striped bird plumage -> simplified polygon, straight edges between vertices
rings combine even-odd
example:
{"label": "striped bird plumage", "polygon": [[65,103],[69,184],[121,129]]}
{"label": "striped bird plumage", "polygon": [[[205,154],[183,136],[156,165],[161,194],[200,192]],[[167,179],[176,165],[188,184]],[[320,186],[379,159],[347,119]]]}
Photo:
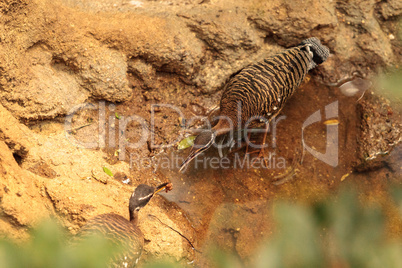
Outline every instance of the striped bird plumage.
{"label": "striped bird plumage", "polygon": [[238,110],[239,106],[241,110],[241,124],[244,125],[252,116],[261,116],[270,119],[279,113],[286,102],[300,85],[307,73],[312,67],[312,58],[311,51],[308,44],[299,45],[283,52],[246,67],[237,74],[231,78],[224,88],[220,104],[220,116],[225,116],[231,119],[235,128],[237,128],[239,123],[238,114],[233,112]]}
{"label": "striped bird plumage", "polygon": [[115,213],[108,213],[106,214],[102,214],[95,217],[90,220],[82,227],[77,235],[82,238],[97,234],[105,238],[115,245],[122,249],[119,253],[114,255],[108,266],[111,267],[134,267],[137,263],[142,253],[144,242],[143,234],[142,233],[138,226],[133,224],[125,218]]}
{"label": "striped bird plumage", "polygon": [[258,118],[267,121],[276,116],[284,106],[285,102],[290,98],[302,82],[309,70],[324,62],[329,57],[329,50],[326,46],[322,45],[318,38],[313,37],[302,41],[298,46],[288,49],[278,54],[246,67],[231,77],[224,88],[220,103],[220,111],[218,123],[211,129],[206,129],[200,132],[194,141],[194,144],[187,159],[182,163],[180,171],[193,159],[198,155],[210,147],[214,142],[216,137],[229,132],[234,129],[243,129],[248,121]]}
{"label": "striped bird plumage", "polygon": [[75,244],[80,240],[97,234],[109,241],[120,249],[118,253],[114,255],[107,267],[135,267],[142,253],[144,242],[144,238],[142,233],[137,224],[138,222],[138,214],[139,210],[148,204],[148,203],[155,194],[163,190],[169,191],[172,190],[172,183],[163,183],[155,188],[144,184],[138,185],[132,194],[129,200],[129,212],[130,218],[129,220],[119,215],[112,213],[103,214],[96,216],[90,220],[80,229],[75,238]]}

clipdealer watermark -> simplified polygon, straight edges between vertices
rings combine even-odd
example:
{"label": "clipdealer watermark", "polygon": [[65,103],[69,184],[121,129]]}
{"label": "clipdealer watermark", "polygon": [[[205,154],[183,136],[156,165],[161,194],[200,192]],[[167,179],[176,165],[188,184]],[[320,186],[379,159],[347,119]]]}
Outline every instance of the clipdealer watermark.
{"label": "clipdealer watermark", "polygon": [[[253,158],[249,155],[241,156],[240,154],[236,154],[232,157],[222,156],[224,157],[210,156],[203,156],[193,159],[192,169],[286,169],[287,167],[285,158],[280,156],[276,156],[276,152],[268,152],[266,156],[259,158]],[[130,156],[130,167],[137,169],[154,169],[158,168],[165,169],[172,169],[170,170],[178,169],[185,158],[173,153],[156,158],[146,158],[142,157],[138,154],[132,153]]]}
{"label": "clipdealer watermark", "polygon": [[[154,149],[172,147],[184,138],[183,133],[177,133],[177,138],[168,144],[160,145],[155,143],[156,109],[164,108],[169,109],[176,113],[178,118],[185,118],[184,114],[178,107],[168,104],[151,104],[150,121],[137,115],[121,116],[117,119],[114,112],[116,108],[114,104],[107,105],[103,100],[96,104],[87,103],[73,107],[65,118],[64,126],[66,137],[72,144],[80,148],[93,149],[109,147],[119,151],[118,157],[120,161],[129,160],[131,168],[141,169],[155,167],[174,169],[178,169],[185,158],[173,153],[168,156],[164,155],[151,158],[142,158],[139,154],[133,153],[127,156],[127,149],[139,149],[150,144]],[[248,147],[256,150],[264,149],[266,153],[264,157],[258,158],[252,158],[248,153],[244,156],[236,153],[230,158],[225,156],[213,157],[203,155],[194,159],[192,164],[194,169],[200,168],[207,169],[247,168],[286,169],[286,159],[276,154],[276,131],[278,123],[287,117],[283,115],[268,120],[262,116],[250,118],[242,128],[231,129],[227,136],[226,142],[212,145],[221,150],[225,147],[232,147],[234,143],[240,146],[239,142],[235,143],[234,137],[242,137]],[[320,160],[334,167],[338,165],[338,125],[327,125],[326,146],[326,152],[322,153],[313,149],[304,142],[305,129],[314,123],[321,121],[321,113],[319,109],[311,115],[304,121],[302,129],[302,140],[303,148]],[[91,141],[82,141],[72,134],[74,117],[81,111],[86,109],[96,111],[98,115],[98,131]],[[258,143],[254,143],[248,139],[248,132],[264,132],[264,129],[249,129],[250,124],[254,121],[264,122],[267,127],[267,131],[271,133],[271,140],[262,145]],[[338,100],[325,106],[325,119],[338,118]],[[127,129],[131,123],[135,123],[140,133],[136,142],[129,142],[127,138]],[[208,128],[212,125],[205,117],[195,116],[186,120],[186,125],[181,127],[184,131],[197,120],[203,119]],[[222,120],[228,120],[230,126],[234,126],[230,118],[221,117]],[[238,114],[237,118],[241,118],[241,107],[238,107]],[[118,135],[116,138],[116,129],[109,126],[118,126]],[[267,150],[270,146],[272,151]]]}

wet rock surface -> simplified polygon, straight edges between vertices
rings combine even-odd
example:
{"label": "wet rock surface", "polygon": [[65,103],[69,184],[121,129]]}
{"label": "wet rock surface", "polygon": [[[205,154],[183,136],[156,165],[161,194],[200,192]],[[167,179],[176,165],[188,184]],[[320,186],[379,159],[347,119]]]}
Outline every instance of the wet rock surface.
{"label": "wet rock surface", "polygon": [[[305,1],[301,3],[281,1],[165,1],[115,1],[109,0],[87,1],[34,1],[17,0],[0,2],[0,233],[26,239],[26,229],[45,217],[54,216],[73,234],[91,217],[102,213],[113,212],[128,217],[127,201],[134,187],[140,183],[155,185],[170,179],[174,185],[174,191],[155,197],[142,212],[140,226],[146,238],[145,258],[169,256],[182,263],[191,262],[208,265],[204,255],[192,250],[191,246],[205,253],[216,245],[239,256],[246,264],[252,264],[259,241],[268,239],[272,232],[271,201],[285,196],[295,202],[313,202],[330,194],[345,180],[355,180],[375,198],[383,200],[384,206],[393,207],[383,191],[389,181],[400,182],[400,111],[377,94],[360,96],[344,96],[337,87],[326,87],[323,83],[335,85],[357,73],[368,78],[380,68],[400,64],[402,57],[398,23],[402,11],[399,1]],[[277,162],[284,161],[284,168],[263,168],[197,169],[192,166],[183,174],[177,173],[177,165],[162,166],[165,160],[185,156],[187,151],[176,152],[174,145],[183,137],[184,125],[198,125],[188,119],[194,116],[204,116],[219,103],[220,90],[229,77],[247,65],[294,45],[311,36],[318,36],[331,50],[331,57],[312,73],[289,101],[281,114],[287,117],[278,123],[277,139],[270,134],[269,139],[278,146],[269,148]],[[339,164],[335,169],[302,150],[302,124],[310,115],[335,101],[339,102],[338,128],[339,132]],[[304,142],[314,150],[325,153],[328,122],[318,122],[305,130]],[[392,235],[401,236],[398,217],[390,213],[389,224]],[[129,147],[144,137],[146,132],[146,142],[137,148]],[[373,176],[365,177],[355,171],[374,170]],[[103,166],[112,171],[114,178],[104,174]],[[210,151],[205,157],[217,156],[217,151]],[[142,120],[124,121],[134,115]],[[229,160],[238,160],[232,155]]]}
{"label": "wet rock surface", "polygon": [[387,156],[392,153],[393,148],[400,143],[402,139],[401,132],[401,128],[402,128],[400,115],[394,112],[389,100],[376,96],[371,95],[357,105],[359,116],[361,119],[361,124],[360,128],[361,133],[358,142],[358,157],[359,161],[356,165],[356,169],[359,171],[365,171],[381,167],[386,165]]}

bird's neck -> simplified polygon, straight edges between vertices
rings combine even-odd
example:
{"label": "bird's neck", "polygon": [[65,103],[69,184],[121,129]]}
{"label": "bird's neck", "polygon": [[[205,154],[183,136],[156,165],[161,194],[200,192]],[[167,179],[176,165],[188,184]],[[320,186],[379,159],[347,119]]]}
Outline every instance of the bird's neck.
{"label": "bird's neck", "polygon": [[218,123],[211,129],[216,132],[216,136],[217,136],[230,132],[231,128],[231,127],[228,121],[227,120],[219,119]]}
{"label": "bird's neck", "polygon": [[138,221],[138,211],[130,211],[130,223],[134,224],[132,225],[137,225]]}

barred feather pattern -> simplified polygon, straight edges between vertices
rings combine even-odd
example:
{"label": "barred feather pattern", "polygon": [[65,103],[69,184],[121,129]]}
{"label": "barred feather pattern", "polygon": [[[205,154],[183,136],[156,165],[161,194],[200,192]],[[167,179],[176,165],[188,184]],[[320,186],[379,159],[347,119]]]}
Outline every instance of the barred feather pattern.
{"label": "barred feather pattern", "polygon": [[[239,122],[243,126],[250,117],[263,117],[269,120],[278,114],[283,107],[285,103],[299,86],[310,68],[312,61],[312,56],[306,48],[307,44],[286,50],[283,52],[246,67],[237,74],[231,78],[224,88],[220,104],[221,110],[220,115],[229,117],[233,122],[233,126],[237,129]],[[241,116],[240,121],[237,117],[237,112],[240,106]]]}
{"label": "barred feather pattern", "polygon": [[135,267],[142,253],[144,242],[143,234],[138,227],[123,217],[113,213],[109,213],[107,214],[102,214],[95,217],[88,221],[80,230],[76,237],[82,238],[97,233],[108,239],[113,243],[122,247],[125,250],[114,256],[109,265],[109,267]]}

